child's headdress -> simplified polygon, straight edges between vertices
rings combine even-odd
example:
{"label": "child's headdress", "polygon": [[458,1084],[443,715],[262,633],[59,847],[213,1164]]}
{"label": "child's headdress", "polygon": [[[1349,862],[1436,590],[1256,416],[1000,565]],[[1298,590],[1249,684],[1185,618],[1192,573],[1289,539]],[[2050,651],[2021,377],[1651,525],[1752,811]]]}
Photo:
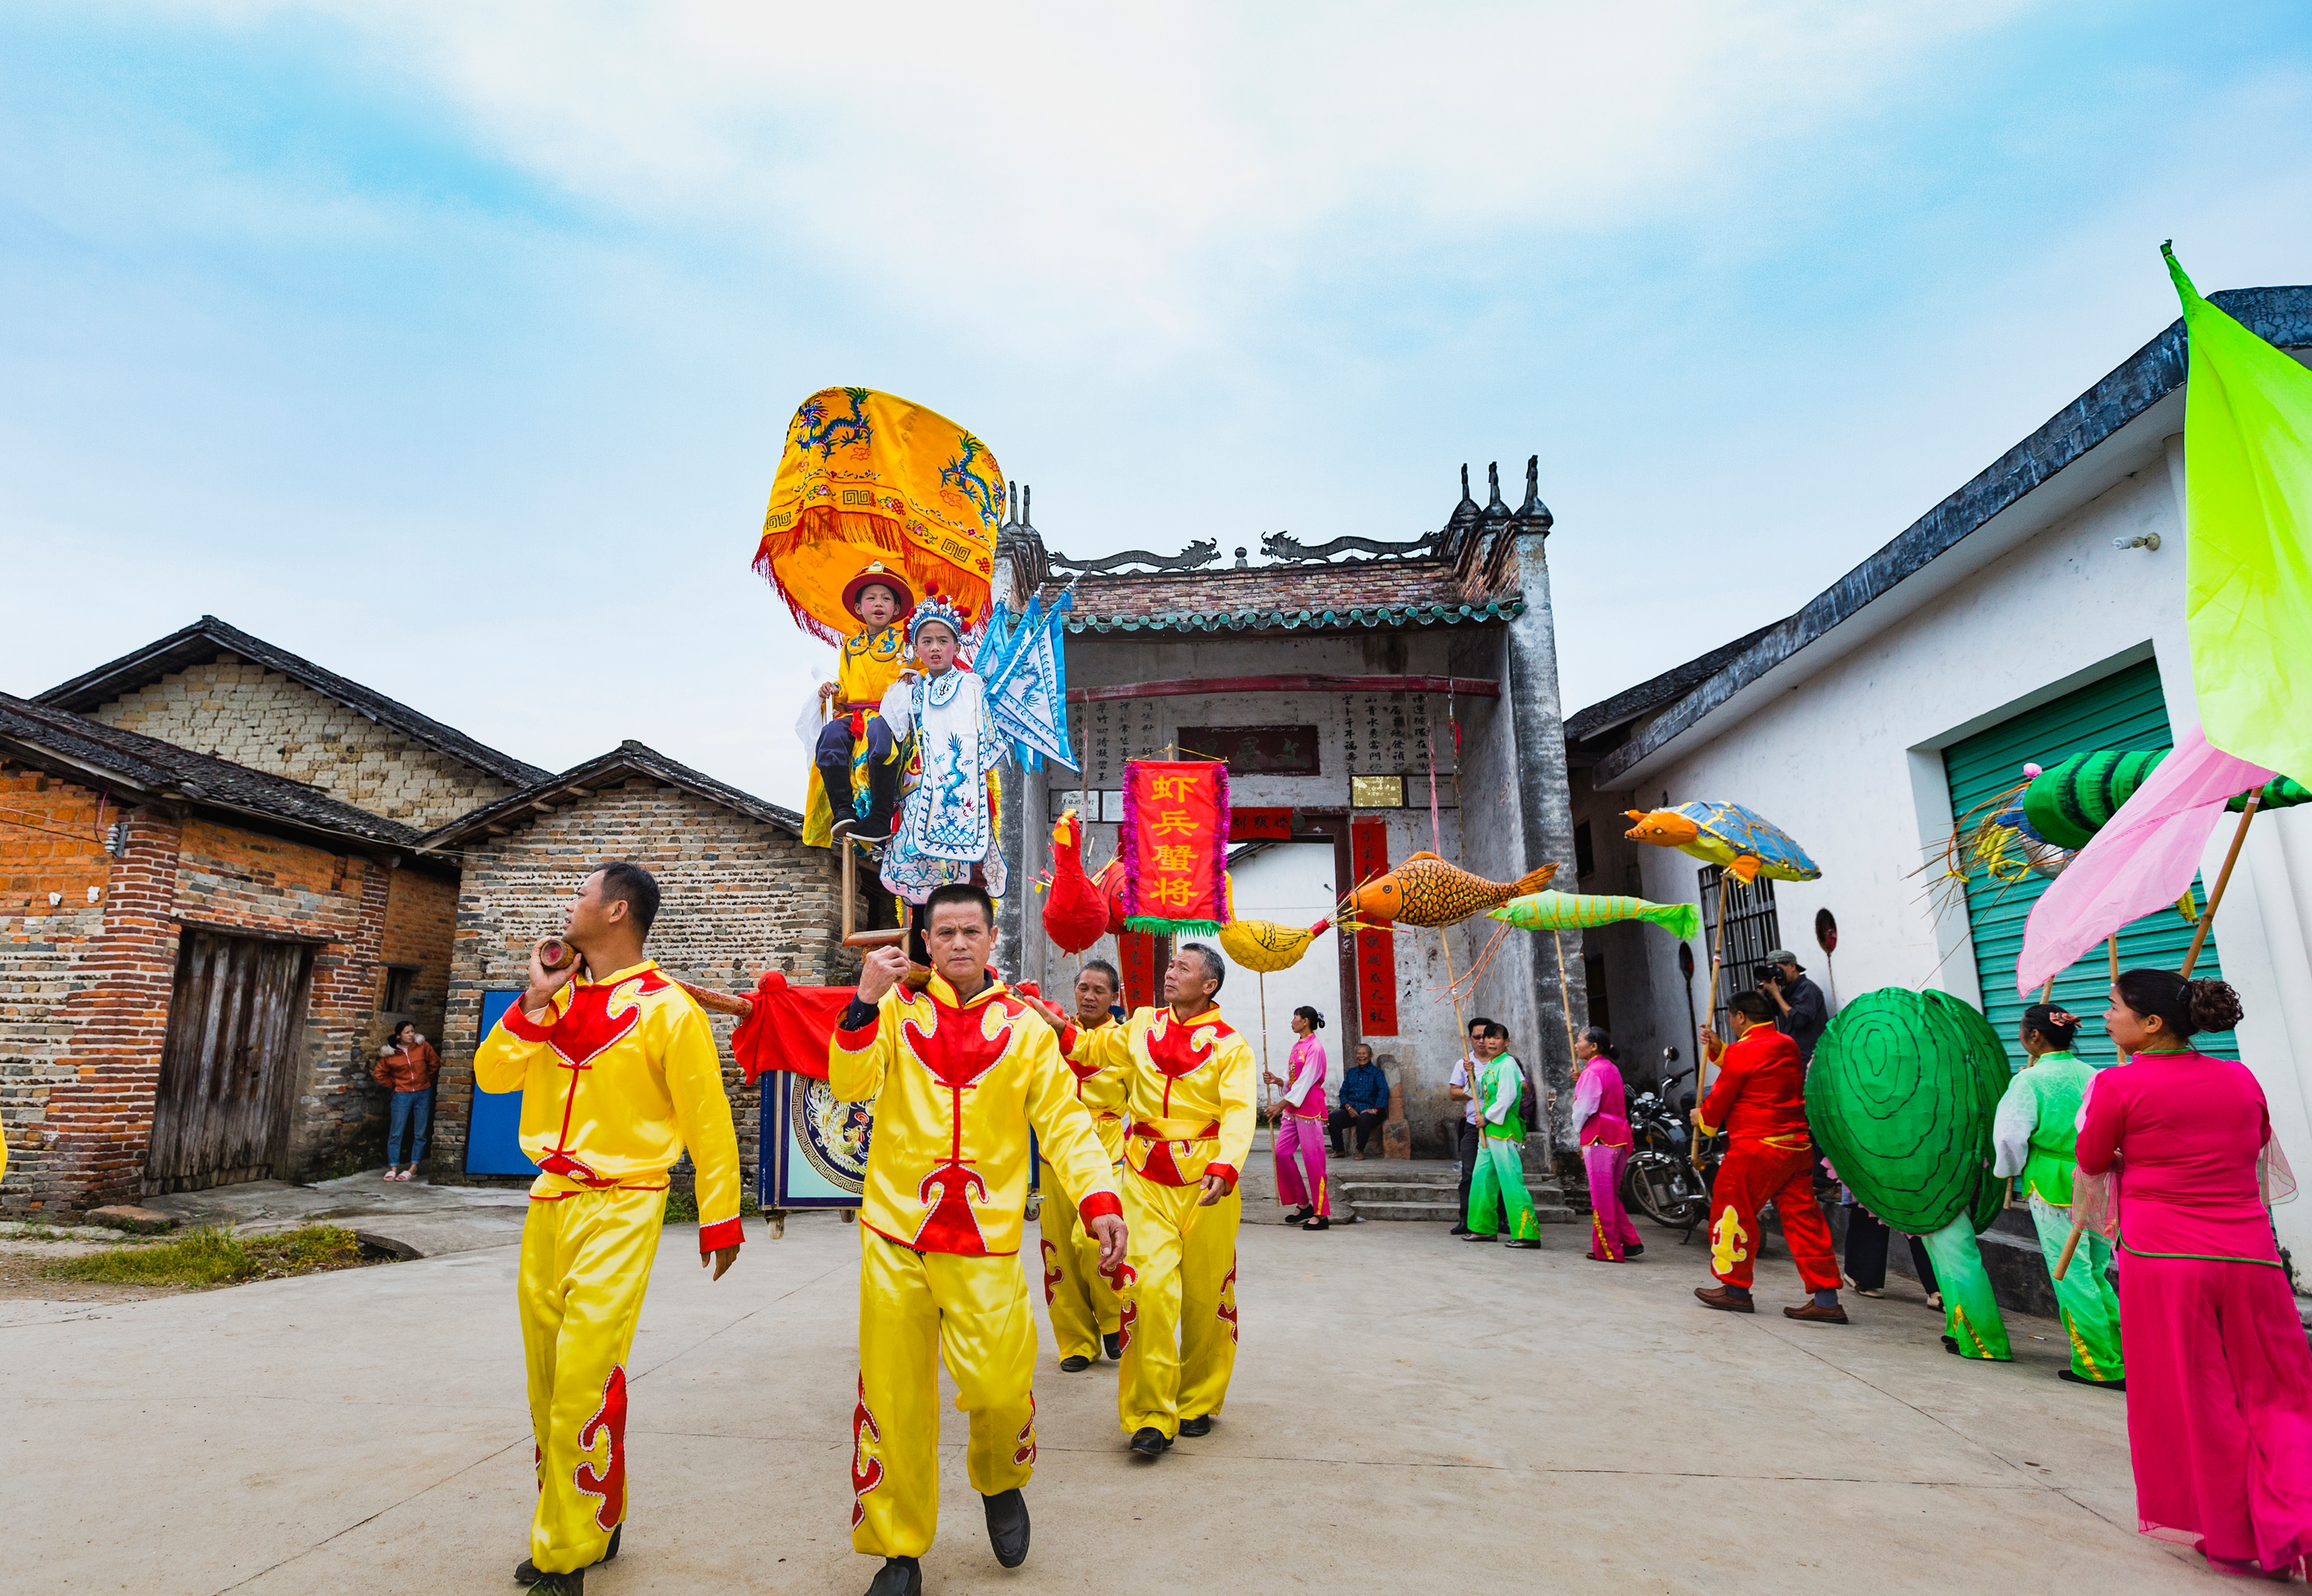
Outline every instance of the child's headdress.
{"label": "child's headdress", "polygon": [[857,618],[860,592],[870,585],[884,585],[893,593],[897,605],[894,622],[904,621],[915,606],[915,596],[904,574],[878,560],[869,564],[844,587],[842,601],[845,609]]}
{"label": "child's headdress", "polygon": [[923,625],[936,621],[949,627],[960,645],[968,636],[968,628],[959,612],[943,598],[934,595],[927,598],[915,607],[906,620],[907,637],[912,645]]}

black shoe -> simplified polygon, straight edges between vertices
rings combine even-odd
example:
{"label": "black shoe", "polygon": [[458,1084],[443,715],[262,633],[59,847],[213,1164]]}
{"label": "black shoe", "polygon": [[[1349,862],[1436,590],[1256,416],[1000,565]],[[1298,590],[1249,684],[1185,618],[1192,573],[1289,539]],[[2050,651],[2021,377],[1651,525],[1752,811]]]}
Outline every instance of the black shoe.
{"label": "black shoe", "polygon": [[1955,1337],[1946,1334],[1940,1337],[1944,1350],[1954,1355],[1960,1355],[1959,1343]]}
{"label": "black shoe", "polygon": [[1313,1216],[1313,1208],[1307,1205],[1302,1205],[1287,1213],[1283,1222],[1288,1225],[1301,1224]]}
{"label": "black shoe", "polygon": [[1107,1357],[1112,1361],[1120,1361],[1122,1347],[1121,1331],[1105,1333],[1102,1337],[1102,1343]]}
{"label": "black shoe", "polygon": [[[536,1586],[544,1577],[530,1559],[525,1558],[517,1567],[514,1574],[515,1583],[526,1586]],[[608,1548],[600,1562],[606,1563],[617,1556],[623,1528],[623,1521],[613,1529]]]}
{"label": "black shoe", "polygon": [[918,1561],[914,1557],[889,1557],[868,1588],[865,1596],[921,1596],[922,1580]]}
{"label": "black shoe", "polygon": [[1063,1372],[1079,1372],[1090,1366],[1091,1359],[1080,1355],[1071,1355],[1063,1358],[1059,1365]]}
{"label": "black shoe", "polygon": [[1137,1456],[1152,1460],[1158,1459],[1173,1443],[1152,1425],[1141,1428],[1135,1433],[1129,1444],[1130,1451]]}
{"label": "black shoe", "polygon": [[1210,1434],[1214,1419],[1209,1415],[1181,1420],[1178,1433],[1182,1437],[1201,1438]]}
{"label": "black shoe", "polygon": [[2069,1368],[2059,1370],[2059,1378],[2069,1381],[2098,1389],[2124,1391],[2127,1389],[2125,1379],[2113,1381],[2095,1381],[2080,1375]]}
{"label": "black shoe", "polygon": [[1458,1223],[1447,1233],[1450,1236],[1458,1237],[1466,1236],[1471,1233],[1467,1226],[1462,1223]]}
{"label": "black shoe", "polygon": [[1327,1231],[1332,1226],[1329,1215],[1317,1215],[1304,1222],[1300,1227],[1305,1231]]}
{"label": "black shoe", "polygon": [[1623,1254],[1625,1258],[1642,1255],[1645,1251],[1642,1243],[1631,1243],[1625,1246]]}
{"label": "black shoe", "polygon": [[1020,1489],[1014,1487],[994,1495],[982,1496],[991,1546],[999,1563],[1005,1568],[1017,1568],[1026,1558],[1029,1545],[1030,1521]]}

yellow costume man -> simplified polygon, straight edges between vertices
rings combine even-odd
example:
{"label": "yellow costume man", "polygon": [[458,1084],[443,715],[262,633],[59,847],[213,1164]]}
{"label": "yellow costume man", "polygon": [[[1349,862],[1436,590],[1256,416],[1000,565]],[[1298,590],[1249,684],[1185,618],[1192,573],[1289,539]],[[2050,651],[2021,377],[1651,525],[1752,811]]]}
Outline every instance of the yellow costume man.
{"label": "yellow costume man", "polygon": [[1212,1004],[1226,971],[1218,954],[1201,943],[1183,943],[1166,969],[1163,1009],[1138,1009],[1125,1024],[1086,1032],[1048,1008],[1071,1064],[1121,1068],[1127,1072],[1128,1109],[1124,1197],[1131,1245],[1121,1279],[1119,1418],[1135,1455],[1158,1459],[1178,1435],[1204,1436],[1224,1403],[1237,1350],[1235,1241],[1242,1211],[1237,1179],[1253,1136],[1257,1068],[1250,1048]]}
{"label": "yellow costume man", "polygon": [[1045,1022],[985,969],[994,939],[993,902],[983,889],[954,882],[936,889],[925,902],[925,939],[934,969],[921,993],[907,990],[908,959],[898,948],[876,949],[829,1044],[829,1087],[838,1100],[876,1102],[861,1216],[860,1381],[852,1460],[854,1548],[886,1557],[868,1596],[915,1596],[937,1520],[938,1365],[943,1363],[970,1417],[967,1466],[999,1562],[1015,1567],[1028,1552],[1029,1520],[1021,1492],[1036,1460],[1033,1319],[1019,1256],[1032,1128],[1111,1270],[1123,1261],[1125,1227],[1099,1139]]}
{"label": "yellow costume man", "polygon": [[[1104,1346],[1111,1360],[1121,1355],[1119,1328],[1120,1305],[1113,1284],[1098,1267],[1099,1247],[1079,1223],[1077,1211],[1057,1182],[1049,1179],[1050,1162],[1046,1159],[1039,1186],[1045,1194],[1040,1220],[1044,1292],[1064,1372],[1080,1372],[1099,1360]],[[1091,1113],[1103,1150],[1113,1170],[1122,1161],[1126,1070],[1096,1064],[1069,1064],[1076,1077],[1076,1097]],[[1120,993],[1120,977],[1105,960],[1091,960],[1082,967],[1074,987],[1077,1022],[1087,1032],[1120,1029],[1108,1013]]]}
{"label": "yellow costume man", "polygon": [[614,1556],[627,1503],[626,1364],[661,1236],[670,1170],[687,1145],[696,1169],[702,1266],[711,1255],[718,1280],[740,1247],[739,1156],[715,1042],[703,1011],[642,951],[661,897],[655,881],[640,865],[616,861],[587,875],[571,906],[563,939],[577,954],[561,971],[548,970],[533,951],[529,989],[485,1039],[473,1060],[477,1089],[522,1092],[519,1144],[539,1168],[521,1246],[518,1291],[539,1488],[527,1559],[515,1576],[544,1595],[582,1592],[584,1568]]}

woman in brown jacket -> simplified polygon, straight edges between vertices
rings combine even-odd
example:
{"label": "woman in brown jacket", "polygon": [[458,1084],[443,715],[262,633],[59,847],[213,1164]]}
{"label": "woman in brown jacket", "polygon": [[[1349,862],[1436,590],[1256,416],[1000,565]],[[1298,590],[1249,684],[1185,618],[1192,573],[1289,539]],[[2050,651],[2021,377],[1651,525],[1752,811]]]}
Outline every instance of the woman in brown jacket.
{"label": "woman in brown jacket", "polygon": [[[437,1053],[410,1022],[399,1023],[381,1052],[372,1074],[392,1092],[386,1149],[389,1162],[384,1179],[408,1181],[425,1154],[430,1126],[431,1093],[441,1065]],[[408,1127],[409,1162],[397,1171],[395,1153],[403,1143],[405,1125]]]}

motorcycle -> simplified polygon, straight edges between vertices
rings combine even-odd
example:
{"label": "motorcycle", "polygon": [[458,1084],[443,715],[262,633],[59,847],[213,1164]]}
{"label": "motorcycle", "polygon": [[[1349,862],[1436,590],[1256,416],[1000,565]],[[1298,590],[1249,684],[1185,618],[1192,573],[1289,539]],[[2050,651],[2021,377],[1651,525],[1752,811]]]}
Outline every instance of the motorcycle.
{"label": "motorcycle", "polygon": [[1664,1048],[1664,1076],[1654,1087],[1633,1092],[1626,1102],[1633,1151],[1623,1175],[1622,1197],[1625,1207],[1637,1210],[1665,1227],[1683,1229],[1687,1238],[1708,1211],[1710,1182],[1722,1152],[1722,1136],[1708,1137],[1703,1145],[1702,1170],[1696,1170],[1691,1153],[1691,1091],[1673,1101],[1672,1089],[1693,1070],[1668,1073],[1679,1057],[1675,1048]]}

